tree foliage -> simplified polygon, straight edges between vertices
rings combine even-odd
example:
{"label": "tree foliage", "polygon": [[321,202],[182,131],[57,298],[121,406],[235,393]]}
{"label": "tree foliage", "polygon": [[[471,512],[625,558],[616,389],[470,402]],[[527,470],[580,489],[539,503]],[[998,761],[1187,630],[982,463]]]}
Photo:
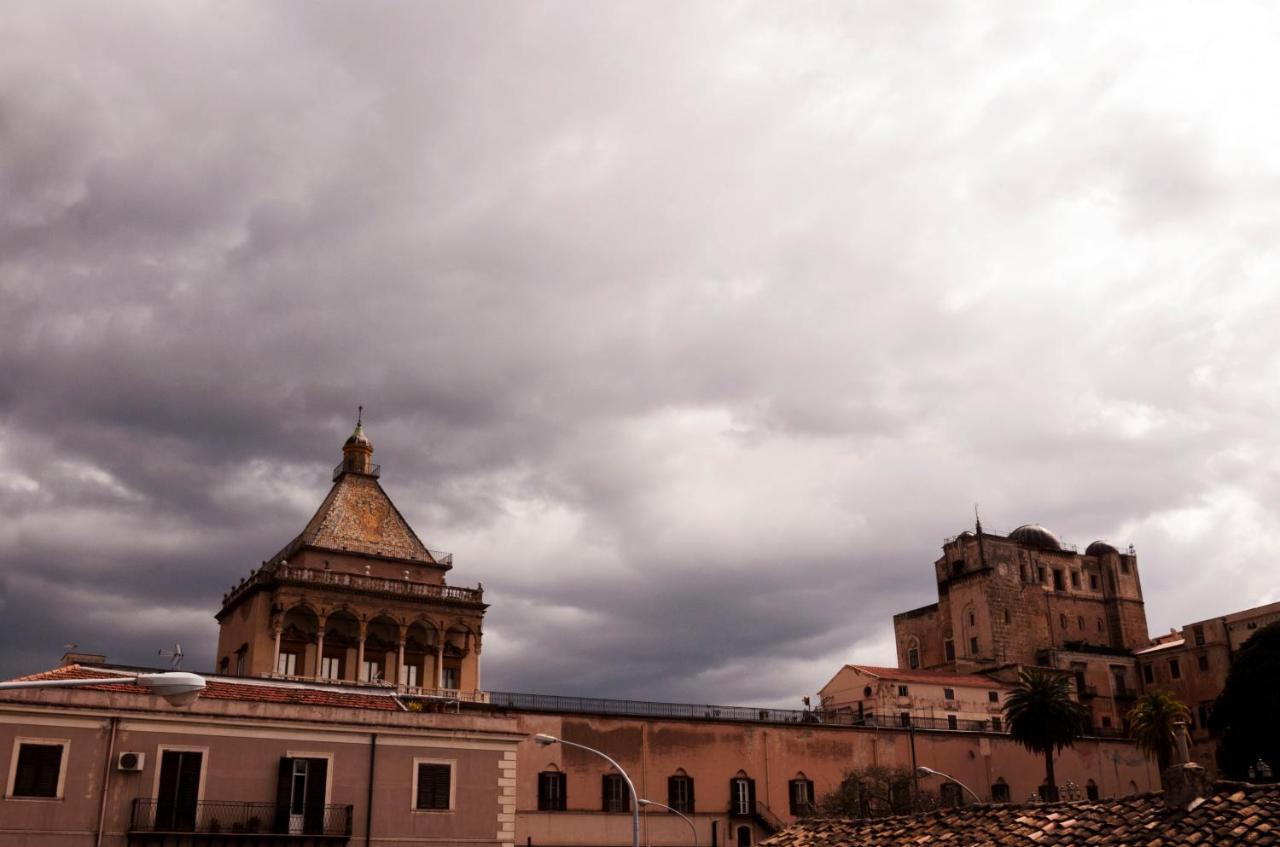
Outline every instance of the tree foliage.
{"label": "tree foliage", "polygon": [[1246,779],[1249,766],[1261,758],[1276,772],[1280,771],[1280,626],[1278,622],[1258,630],[1236,653],[1222,692],[1216,700],[1210,722],[1210,728],[1220,739],[1218,755],[1220,768],[1228,777]]}
{"label": "tree foliage", "polygon": [[922,790],[913,798],[913,774],[910,767],[889,767],[881,765],[872,765],[846,771],[839,786],[820,800],[817,805],[816,813],[822,816],[852,818],[880,817],[936,808],[938,799],[932,793]]}
{"label": "tree foliage", "polygon": [[1019,679],[1004,703],[1003,709],[1011,738],[1028,750],[1044,755],[1046,771],[1045,784],[1050,795],[1042,798],[1048,800],[1058,799],[1053,758],[1054,753],[1071,746],[1083,735],[1088,723],[1088,711],[1071,697],[1072,684],[1068,676],[1060,672],[1035,668],[1027,668],[1020,672]]}
{"label": "tree foliage", "polygon": [[1165,691],[1151,691],[1141,696],[1127,715],[1130,726],[1130,734],[1145,752],[1156,757],[1162,772],[1171,764],[1177,741],[1177,733],[1181,730],[1178,724],[1189,721],[1190,715],[1189,708]]}

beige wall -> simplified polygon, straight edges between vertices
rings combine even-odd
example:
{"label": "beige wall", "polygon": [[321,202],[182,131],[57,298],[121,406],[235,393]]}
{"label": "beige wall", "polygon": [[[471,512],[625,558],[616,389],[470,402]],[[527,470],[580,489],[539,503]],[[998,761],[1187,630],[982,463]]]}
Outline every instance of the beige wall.
{"label": "beige wall", "polygon": [[[0,843],[56,847],[93,844],[105,772],[108,780],[104,844],[125,845],[134,798],[155,798],[161,750],[170,746],[204,750],[201,800],[275,802],[281,756],[329,757],[328,803],[353,806],[353,843],[364,843],[370,756],[377,735],[372,844],[465,842],[486,847],[514,844],[514,788],[503,787],[501,780],[515,781],[514,721],[473,715],[379,712],[202,699],[188,709],[172,709],[146,696],[69,690],[16,693],[0,701],[0,760],[8,773],[17,737],[68,739],[71,745],[64,761],[65,787],[62,800],[0,799]],[[455,801],[451,812],[425,812],[413,810],[412,784],[415,757],[454,763]],[[113,760],[124,750],[145,753],[146,765],[140,773],[116,771]],[[113,724],[117,733],[110,757],[107,750]]]}
{"label": "beige wall", "polygon": [[[712,823],[716,824],[718,844],[725,845],[725,834],[741,823],[753,826],[753,840],[763,835],[757,823],[728,816],[730,780],[741,771],[757,781],[757,799],[784,823],[791,820],[788,807],[788,782],[801,774],[813,781],[817,797],[835,789],[847,769],[870,764],[911,765],[910,734],[904,731],[794,724],[775,725],[524,713],[516,716],[521,733],[546,733],[591,746],[615,757],[634,780],[640,796],[666,803],[667,777],[681,769],[695,780],[695,817],[699,845],[710,846]],[[594,755],[559,745],[544,747],[525,739],[519,747],[517,842],[538,845],[582,845],[625,844],[629,839],[630,814],[601,812],[601,780],[609,765]],[[916,731],[916,762],[953,775],[986,797],[998,777],[1010,785],[1013,799],[1024,800],[1043,781],[1043,761],[998,735]],[[1158,784],[1154,766],[1129,742],[1086,740],[1059,756],[1057,775],[1062,784],[1072,780],[1083,787],[1092,778],[1104,797],[1154,789]],[[689,843],[688,827],[673,816],[655,810],[646,816],[643,843],[673,845]],[[566,772],[567,811],[537,812],[537,774],[552,767]]]}
{"label": "beige wall", "polygon": [[[914,679],[909,680],[883,679],[852,666],[846,666],[819,692],[823,710],[846,711],[857,714],[859,702],[865,711],[891,716],[906,711],[917,717],[930,717],[942,720],[953,714],[959,720],[982,721],[1001,716],[1003,699],[1007,686],[994,680],[978,685],[967,685],[950,682],[924,682]],[[903,684],[907,687],[907,697],[902,697],[897,693]],[[992,702],[988,694],[997,691],[997,700]],[[952,699],[945,696],[948,688],[954,693]],[[866,688],[871,688],[871,697],[866,696]]]}

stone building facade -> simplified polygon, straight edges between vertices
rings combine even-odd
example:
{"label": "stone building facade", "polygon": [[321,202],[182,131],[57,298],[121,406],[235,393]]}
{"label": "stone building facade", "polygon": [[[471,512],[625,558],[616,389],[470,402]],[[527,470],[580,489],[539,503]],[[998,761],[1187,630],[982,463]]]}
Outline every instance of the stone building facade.
{"label": "stone building facade", "polygon": [[1191,710],[1190,730],[1193,760],[1212,768],[1215,762],[1216,743],[1210,736],[1208,725],[1214,702],[1223,688],[1235,654],[1256,631],[1280,619],[1280,601],[1192,623],[1155,639],[1152,645],[1136,653],[1139,676],[1143,690],[1168,691]]}
{"label": "stone building facade", "polygon": [[1012,680],[1022,665],[1058,668],[1075,676],[1079,696],[1089,709],[1095,728],[1119,729],[1139,690],[1134,653],[1149,644],[1137,556],[1103,541],[1094,542],[1082,553],[1061,541],[1055,534],[1037,525],[1025,525],[1005,535],[983,531],[980,521],[974,528],[944,542],[942,555],[934,564],[938,602],[893,616],[899,668],[990,674]]}
{"label": "stone building facade", "polygon": [[482,589],[447,585],[452,556],[427,549],[379,484],[380,468],[372,462],[373,445],[359,422],[345,446],[328,495],[302,532],[226,595],[217,616],[220,626],[218,653],[219,672],[230,675],[354,682],[383,682],[414,693],[468,699],[481,690],[480,661],[484,605]]}

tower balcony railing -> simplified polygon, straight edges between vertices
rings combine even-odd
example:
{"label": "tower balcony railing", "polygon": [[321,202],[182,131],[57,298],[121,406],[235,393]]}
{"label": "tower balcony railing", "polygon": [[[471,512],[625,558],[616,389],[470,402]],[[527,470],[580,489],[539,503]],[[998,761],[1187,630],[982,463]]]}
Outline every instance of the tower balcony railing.
{"label": "tower balcony railing", "polygon": [[400,599],[428,599],[473,604],[483,604],[483,589],[460,587],[325,570],[319,570],[283,564],[263,567],[223,597],[223,605],[261,585],[276,583],[312,585],[334,588],[339,590],[382,595]]}
{"label": "tower balcony railing", "polygon": [[348,467],[345,461],[339,463],[334,467],[332,479],[336,481],[344,472],[352,472],[359,473],[376,478],[380,476],[380,464],[370,464],[367,471],[358,471],[353,468]]}

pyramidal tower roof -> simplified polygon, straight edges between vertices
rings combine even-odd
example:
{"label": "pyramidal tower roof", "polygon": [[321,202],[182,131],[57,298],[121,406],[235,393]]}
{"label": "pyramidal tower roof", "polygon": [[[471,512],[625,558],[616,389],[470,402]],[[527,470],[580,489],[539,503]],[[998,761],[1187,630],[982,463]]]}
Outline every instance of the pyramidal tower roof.
{"label": "pyramidal tower roof", "polygon": [[374,449],[360,422],[343,448],[344,460],[336,469],[332,488],[301,534],[286,550],[304,546],[334,551],[380,556],[445,567],[449,567],[449,562],[437,560],[421,541],[378,482],[379,468],[368,461]]}

